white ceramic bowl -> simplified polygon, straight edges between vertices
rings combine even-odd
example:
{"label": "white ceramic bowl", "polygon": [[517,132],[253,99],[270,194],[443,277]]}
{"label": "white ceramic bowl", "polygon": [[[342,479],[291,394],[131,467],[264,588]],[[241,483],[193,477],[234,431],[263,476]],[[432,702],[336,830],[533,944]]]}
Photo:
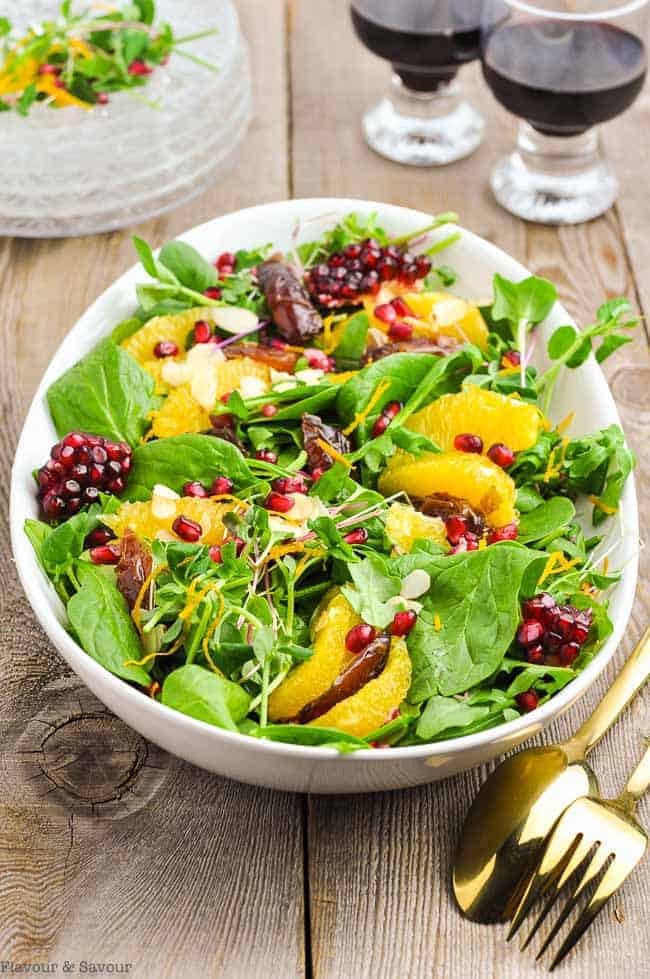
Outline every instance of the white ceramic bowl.
{"label": "white ceramic bowl", "polygon": [[[609,661],[625,629],[632,606],[636,581],[637,506],[633,480],[628,480],[621,508],[625,521],[625,533],[610,555],[610,565],[625,566],[622,580],[612,594],[610,609],[615,631],[602,650],[580,676],[546,704],[530,714],[486,732],[430,745],[340,755],[334,750],[265,742],[224,731],[155,703],[104,670],[83,651],[66,631],[64,608],[40,568],[22,528],[25,518],[38,515],[31,472],[45,459],[56,436],[44,399],[48,386],[134,310],[134,285],[145,276],[139,264],[126,273],[89,308],[65,339],[48,368],[30,408],[18,446],[12,476],[11,499],[11,533],[17,569],[30,602],[44,630],[70,666],[113,712],[144,736],[169,751],[208,770],[245,782],[279,789],[322,793],[371,791],[409,787],[458,773],[502,754],[543,729],[584,694]],[[301,221],[303,240],[316,236],[347,210],[379,211],[383,225],[395,235],[423,227],[430,218],[427,214],[391,205],[344,199],[310,199],[268,204],[221,217],[192,230],[182,237],[210,258],[225,250],[250,247],[269,241],[288,248],[296,221]],[[557,421],[574,410],[573,436],[619,421],[614,401],[599,367],[592,358],[578,370],[565,374],[557,389],[552,415]],[[452,246],[443,259],[460,273],[454,291],[469,298],[490,296],[493,273],[517,280],[530,273],[498,248],[465,230],[460,241]],[[558,303],[541,331],[547,336],[556,326],[571,320]],[[607,529],[613,541],[617,534],[616,520]]]}

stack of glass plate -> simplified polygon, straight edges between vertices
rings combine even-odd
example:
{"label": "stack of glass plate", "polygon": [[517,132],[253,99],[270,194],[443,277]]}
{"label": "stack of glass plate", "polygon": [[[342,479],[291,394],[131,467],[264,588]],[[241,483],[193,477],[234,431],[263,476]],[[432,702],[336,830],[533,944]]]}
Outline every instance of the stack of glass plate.
{"label": "stack of glass plate", "polygon": [[[36,103],[26,119],[15,112],[0,112],[0,234],[30,237],[64,237],[115,229],[160,214],[199,193],[229,165],[248,127],[252,109],[250,71],[247,46],[241,34],[237,14],[230,0],[157,0],[157,20],[170,22],[178,37],[216,27],[219,33],[185,45],[185,49],[219,67],[216,73],[174,53],[166,66],[157,68],[135,98],[129,91],[111,94],[110,104],[88,110],[77,108],[54,109]],[[1,9],[20,30],[57,14],[60,0],[7,0]]]}

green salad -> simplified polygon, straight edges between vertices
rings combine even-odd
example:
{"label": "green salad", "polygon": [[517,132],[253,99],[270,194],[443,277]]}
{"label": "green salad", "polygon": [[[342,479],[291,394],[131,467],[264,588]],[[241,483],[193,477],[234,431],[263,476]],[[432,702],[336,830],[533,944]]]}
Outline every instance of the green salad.
{"label": "green salad", "polygon": [[445,260],[445,249],[460,236],[447,213],[411,235],[390,237],[377,215],[348,214],[316,241],[294,232],[295,245],[284,255],[273,245],[203,256],[185,242],[172,241],[155,254],[143,240],[134,240],[145,273],[134,297],[133,315],[51,385],[46,398],[59,440],[34,477],[41,519],[26,520],[25,531],[66,610],[71,634],[90,657],[147,697],[218,728],[258,738],[352,750],[429,743],[479,732],[534,710],[577,677],[611,633],[606,594],[619,578],[599,546],[606,522],[614,520],[634,461],[618,425],[572,438],[571,418],[550,422],[556,377],[594,355],[601,362],[627,340],[637,322],[627,299],[610,299],[582,332],[567,324],[556,329],[548,343],[548,369],[541,373],[530,363],[539,328],[557,299],[553,284],[535,276],[515,283],[495,274],[492,300],[477,305],[453,294],[456,272]]}

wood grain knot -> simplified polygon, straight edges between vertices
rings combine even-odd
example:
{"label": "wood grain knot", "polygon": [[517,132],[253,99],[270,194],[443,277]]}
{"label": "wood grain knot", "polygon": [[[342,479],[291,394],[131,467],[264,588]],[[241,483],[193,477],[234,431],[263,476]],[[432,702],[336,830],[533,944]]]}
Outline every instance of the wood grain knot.
{"label": "wood grain knot", "polygon": [[74,716],[62,721],[44,737],[41,747],[40,766],[45,777],[73,800],[95,806],[117,801],[127,793],[147,760],[147,743],[136,733],[108,713],[99,712]]}

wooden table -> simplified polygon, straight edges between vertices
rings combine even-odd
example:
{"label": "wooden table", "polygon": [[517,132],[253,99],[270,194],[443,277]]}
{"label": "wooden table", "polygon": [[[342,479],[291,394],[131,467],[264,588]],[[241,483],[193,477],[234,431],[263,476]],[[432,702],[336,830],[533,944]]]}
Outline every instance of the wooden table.
{"label": "wooden table", "polygon": [[[3,787],[0,803],[0,959],[20,963],[86,961],[128,963],[135,979],[178,977],[365,979],[402,977],[503,979],[542,975],[531,956],[504,944],[504,928],[469,925],[456,912],[449,891],[450,863],[461,820],[486,771],[401,793],[340,797],[301,797],[250,788],[209,775],[148,744],[109,713],[68,670],[34,621],[5,546],[2,552],[1,738]],[[485,183],[493,159],[512,143],[514,125],[485,91],[475,66],[464,71],[464,81],[488,119],[486,143],[474,157],[446,169],[416,171],[391,164],[366,149],[360,133],[360,113],[386,82],[386,68],[354,40],[343,0],[239,0],[244,27],[251,44],[256,84],[256,119],[233,172],[192,203],[137,230],[157,245],[199,222],[238,208],[290,196],[354,196],[408,205],[433,213],[454,208],[466,224],[559,285],[564,303],[583,322],[608,295],[627,294],[644,310],[650,309],[648,158],[650,154],[650,93],[606,131],[607,149],[621,177],[622,191],[615,210],[585,226],[558,230],[527,225],[498,209]],[[2,240],[2,522],[7,542],[8,473],[22,420],[36,384],[61,339],[91,301],[135,260],[128,232],[64,241]],[[650,877],[646,864],[628,884],[563,968],[570,979],[633,979],[647,973],[650,949],[647,913]],[[637,478],[646,530],[650,508],[648,440],[650,366],[643,327],[633,343],[608,361],[608,374],[630,442],[639,455]],[[640,752],[645,709],[641,697],[593,757],[605,790],[616,789]],[[547,735],[560,739],[589,713],[648,620],[648,557],[642,555],[642,574],[629,631],[615,662],[580,704]]]}

